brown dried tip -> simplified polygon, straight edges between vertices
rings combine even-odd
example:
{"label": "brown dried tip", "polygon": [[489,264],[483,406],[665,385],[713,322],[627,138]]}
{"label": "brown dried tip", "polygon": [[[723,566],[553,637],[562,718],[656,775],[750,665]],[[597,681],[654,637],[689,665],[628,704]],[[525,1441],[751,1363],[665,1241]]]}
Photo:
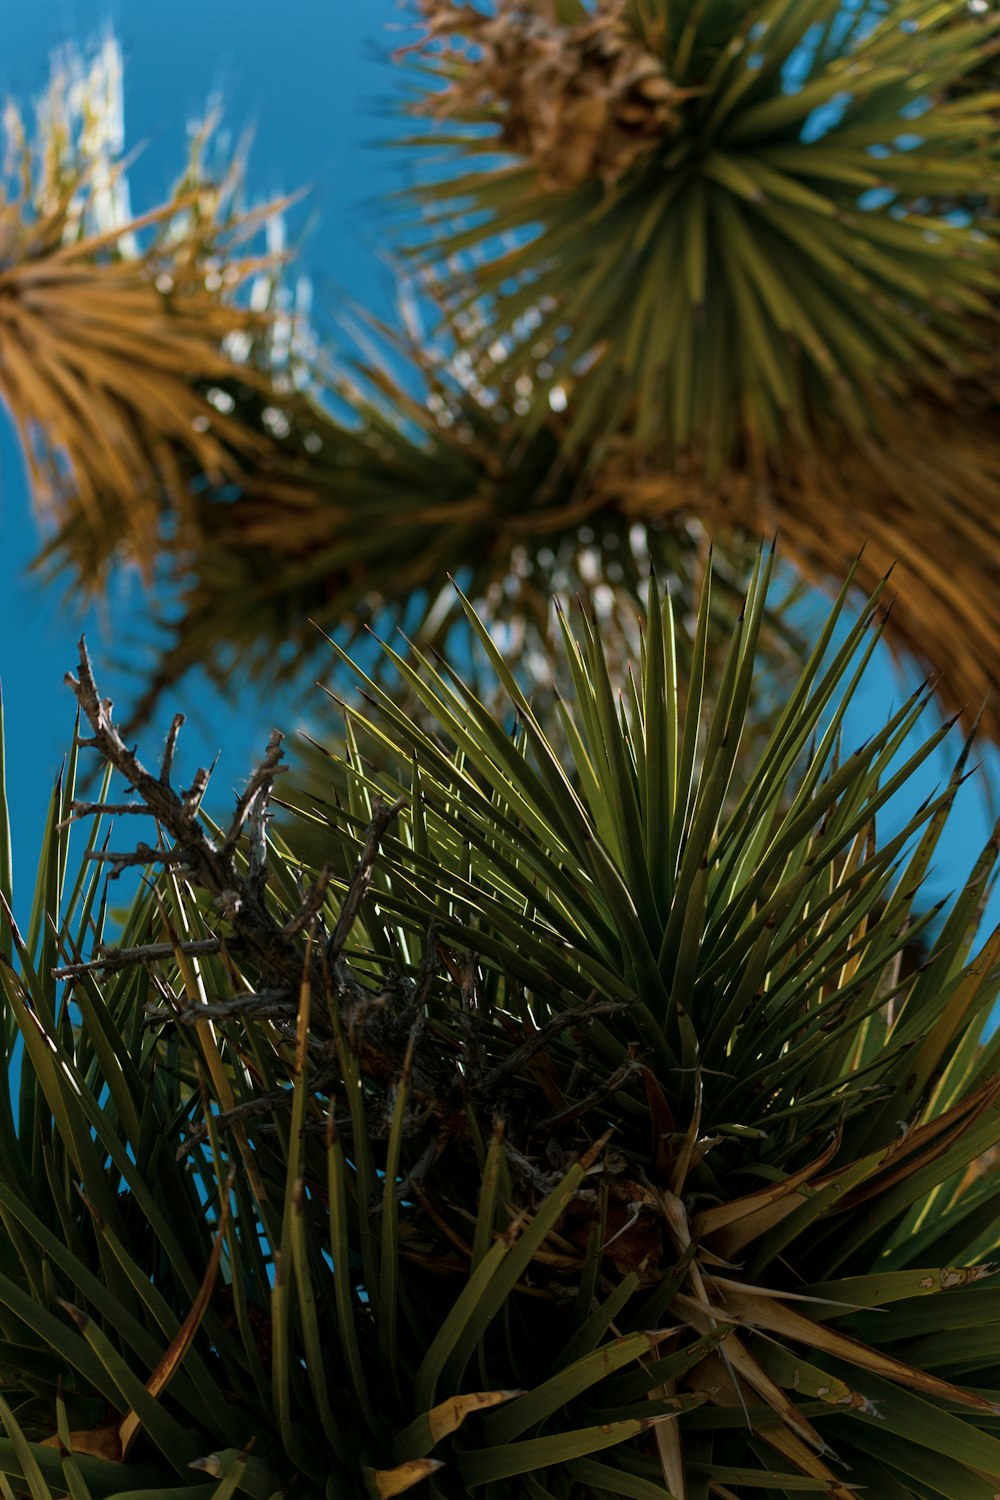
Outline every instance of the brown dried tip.
{"label": "brown dried tip", "polygon": [[[542,0],[530,7],[517,0],[497,0],[495,13],[487,15],[451,0],[420,0],[428,35],[418,47],[442,37],[462,38],[458,48],[447,54],[441,70],[451,81],[445,90],[429,95],[418,109],[439,118],[479,119],[499,113],[502,144],[533,161],[545,191],[567,191],[594,177],[612,186],[671,131],[684,93],[669,80],[658,57],[639,41],[622,17],[623,0],[599,0],[595,13],[575,25],[559,24],[552,0]],[[439,53],[428,54],[440,65]]]}
{"label": "brown dried tip", "polygon": [[30,140],[16,109],[8,105],[1,122],[6,164],[0,174],[0,395],[21,437],[35,506],[46,519],[68,528],[68,559],[88,586],[96,586],[119,549],[151,576],[165,508],[174,510],[177,528],[189,541],[195,535],[197,510],[190,480],[203,476],[214,484],[242,483],[276,452],[273,440],[244,421],[222,387],[233,383],[270,395],[267,374],[249,362],[250,351],[267,347],[273,319],[237,298],[238,288],[279,275],[279,255],[251,253],[252,243],[281,205],[245,213],[238,205],[244,164],[239,156],[209,176],[202,163],[214,122],[194,135],[186,176],[162,206],[137,218],[129,212],[124,159],[114,138],[121,86],[121,57],[111,39],[85,70],[79,58],[57,62],[49,89],[37,105],[38,140]]}

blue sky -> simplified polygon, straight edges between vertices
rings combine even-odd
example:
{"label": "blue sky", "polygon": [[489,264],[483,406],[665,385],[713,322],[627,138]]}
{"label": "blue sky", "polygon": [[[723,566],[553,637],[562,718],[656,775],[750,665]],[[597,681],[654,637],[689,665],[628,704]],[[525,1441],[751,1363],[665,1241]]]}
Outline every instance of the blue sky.
{"label": "blue sky", "polygon": [[[235,132],[255,126],[250,175],[253,193],[262,200],[305,185],[312,224],[302,260],[315,281],[317,301],[334,309],[343,291],[383,314],[391,313],[392,281],[381,255],[373,199],[408,180],[408,163],[386,146],[376,146],[396,129],[389,101],[398,81],[383,59],[401,35],[385,28],[401,21],[394,0],[288,0],[280,7],[263,0],[176,0],[168,7],[145,0],[48,0],[40,7],[0,0],[0,91],[28,101],[44,88],[50,52],[67,41],[86,43],[111,23],[122,42],[126,63],[126,130],[130,145],[146,144],[131,174],[133,207],[151,207],[183,162],[186,121],[203,113],[210,96],[222,95],[227,123]],[[130,680],[111,665],[124,640],[142,632],[139,583],[125,582],[110,602],[110,634],[24,575],[39,536],[29,515],[23,469],[10,428],[0,415],[0,538],[5,566],[5,588],[0,601],[0,669],[5,701],[15,860],[15,904],[20,908],[33,880],[35,845],[45,805],[72,727],[73,702],[61,678],[76,662],[75,641],[84,623],[103,683],[124,702]],[[177,705],[189,715],[178,761],[182,777],[222,752],[215,782],[216,807],[229,787],[237,786],[264,745],[272,722],[292,731],[296,716],[283,700],[245,697],[221,707],[205,684],[190,680],[143,737],[146,757],[155,762],[164,728]],[[989,831],[983,790],[971,784],[965,790],[929,894],[936,898],[960,883]],[[882,720],[901,690],[884,662],[863,691],[851,721],[850,732],[861,740]],[[948,772],[943,754],[904,799],[909,808]],[[319,734],[327,709],[317,700]]]}

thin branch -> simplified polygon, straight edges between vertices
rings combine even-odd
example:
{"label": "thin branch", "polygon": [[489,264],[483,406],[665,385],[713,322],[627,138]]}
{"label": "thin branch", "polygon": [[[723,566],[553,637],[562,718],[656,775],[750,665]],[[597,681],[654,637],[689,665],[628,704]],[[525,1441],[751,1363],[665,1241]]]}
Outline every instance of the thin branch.
{"label": "thin branch", "polygon": [[265,792],[258,791],[250,805],[248,824],[249,859],[248,864],[248,886],[262,902],[266,882],[267,842],[267,825],[270,819]]}
{"label": "thin branch", "polygon": [[185,721],[185,716],[181,713],[175,713],[166,740],[160,775],[160,781],[165,786],[169,786],[174,755],[180,730]]}
{"label": "thin branch", "polygon": [[370,883],[381,839],[389,826],[408,804],[406,798],[401,796],[391,806],[379,801],[375,804],[360,858],[354,872],[337,922],[327,948],[327,960],[332,964],[338,959],[359,913]]}
{"label": "thin branch", "polygon": [[481,1087],[484,1093],[491,1093],[504,1078],[517,1071],[546,1047],[558,1033],[572,1026],[584,1024],[590,1019],[628,1009],[631,1002],[606,1001],[578,1006],[552,1018],[490,1071],[482,1080]]}
{"label": "thin branch", "polygon": [[399,1020],[401,1026],[413,1026],[421,1019],[439,971],[439,963],[437,953],[438,929],[433,919],[428,926],[425,942],[425,952],[416,981]]}
{"label": "thin branch", "polygon": [[[183,863],[195,885],[227,904],[232,916],[234,945],[244,947],[278,980],[295,985],[300,975],[300,961],[292,945],[281,939],[279,926],[266,907],[262,890],[253,888],[237,867],[232,852],[219,851],[198,818],[198,810],[211,772],[200,770],[189,789],[180,795],[162,776],[150,773],[123,739],[112,718],[112,703],[100,696],[84,639],[80,643],[79,679],[68,673],[66,677],[93,732],[89,741],[80,740],[98,749],[158,820],[175,847],[170,862]],[[271,736],[262,783],[267,784],[274,773],[280,751]],[[169,743],[177,741],[174,732]]]}
{"label": "thin branch", "polygon": [[[213,1123],[220,1129],[225,1130],[247,1119],[271,1113],[278,1109],[291,1109],[295,1089],[290,1085],[259,1094],[215,1115]],[[207,1125],[201,1124],[192,1126],[185,1141],[177,1148],[176,1159],[181,1160],[201,1143],[207,1136]],[[310,1093],[317,1094],[339,1079],[339,1073],[331,1068],[315,1075],[310,1081]]]}
{"label": "thin branch", "polygon": [[84,857],[88,860],[110,864],[110,879],[117,879],[123,869],[157,863],[165,865],[172,864],[183,864],[185,857],[184,851],[176,848],[170,849],[154,848],[140,840],[133,852],[118,852],[106,850],[88,851]]}
{"label": "thin branch", "polygon": [[[444,1143],[439,1137],[431,1137],[420,1157],[404,1178],[398,1182],[394,1194],[397,1203],[403,1203],[421,1185],[442,1152]],[[380,1200],[371,1206],[370,1214],[371,1218],[377,1218],[384,1213],[384,1200]]]}
{"label": "thin branch", "polygon": [[141,803],[126,803],[116,804],[97,802],[90,802],[74,799],[71,803],[71,815],[58,825],[60,831],[78,819],[89,816],[95,817],[132,815],[154,816],[149,808]]}
{"label": "thin branch", "polygon": [[550,1115],[538,1123],[535,1133],[550,1134],[562,1129],[615,1094],[636,1072],[635,1064],[630,1060],[623,1064],[598,1088],[584,1098],[561,1110]]}
{"label": "thin branch", "polygon": [[302,931],[319,912],[325,899],[331,873],[330,866],[325,866],[318,877],[309,888],[299,909],[285,924],[282,930],[282,937],[290,938]]}
{"label": "thin branch", "polygon": [[209,769],[198,768],[196,772],[191,785],[182,795],[182,802],[185,814],[190,820],[196,818],[199,811],[213,771],[218,758]]}
{"label": "thin branch", "polygon": [[[96,971],[115,972],[137,964],[144,965],[173,958],[176,950],[173,943],[153,943],[127,948],[111,948],[101,951],[90,961],[76,963],[52,971],[55,979],[73,979]],[[184,942],[176,945],[177,949],[190,956],[202,956],[219,952],[223,945],[221,939],[215,937]]]}
{"label": "thin branch", "polygon": [[298,1005],[289,990],[275,989],[242,994],[225,1000],[211,1001],[205,1004],[194,1004],[183,1007],[146,1005],[144,1012],[150,1024],[167,1021],[185,1025],[196,1025],[205,1020],[221,1020],[248,1015],[263,1018],[277,1018],[284,1019],[297,1014]]}
{"label": "thin branch", "polygon": [[288,769],[279,764],[282,758],[282,733],[272,729],[265,752],[264,759],[251,775],[243,792],[239,798],[222,850],[224,855],[233,853],[246,823],[263,797],[265,803],[269,799],[274,777]]}

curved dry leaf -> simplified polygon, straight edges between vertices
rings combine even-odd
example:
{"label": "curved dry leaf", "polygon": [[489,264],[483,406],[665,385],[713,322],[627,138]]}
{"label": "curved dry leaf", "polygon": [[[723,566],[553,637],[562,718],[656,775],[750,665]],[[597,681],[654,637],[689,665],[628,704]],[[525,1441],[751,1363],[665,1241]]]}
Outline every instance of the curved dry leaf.
{"label": "curved dry leaf", "polygon": [[[93,1429],[72,1431],[68,1434],[70,1441],[70,1449],[74,1455],[85,1455],[121,1464],[124,1457],[118,1426],[107,1426]],[[59,1434],[57,1433],[41,1441],[41,1446],[62,1450],[65,1446]]]}
{"label": "curved dry leaf", "polygon": [[[155,1399],[159,1397],[180,1366],[199,1328],[208,1306],[215,1283],[229,1216],[228,1194],[223,1201],[221,1222],[198,1294],[175,1337],[145,1384],[148,1394]],[[134,1409],[128,1412],[116,1428],[100,1430],[101,1434],[112,1431],[118,1462],[127,1459],[141,1428],[141,1420]],[[74,1451],[93,1453],[93,1448],[78,1448],[74,1442]],[[94,1456],[109,1456],[101,1452]],[[87,1439],[88,1433],[78,1435]]]}
{"label": "curved dry leaf", "polygon": [[380,1500],[390,1500],[394,1497],[407,1491],[444,1466],[440,1461],[427,1458],[422,1458],[408,1461],[390,1470],[378,1470],[370,1469],[366,1471],[370,1492]]}
{"label": "curved dry leaf", "polygon": [[434,1443],[456,1431],[470,1414],[492,1408],[524,1394],[521,1390],[510,1389],[454,1396],[432,1408],[426,1415]]}
{"label": "curved dry leaf", "polygon": [[692,1224],[692,1237],[700,1239],[728,1229],[729,1233],[721,1236],[716,1248],[723,1256],[730,1257],[760,1236],[780,1220],[798,1204],[785,1201],[797,1190],[806,1185],[832,1161],[840,1145],[841,1137],[839,1131],[820,1155],[801,1169],[776,1184],[742,1198],[710,1208],[696,1216]]}

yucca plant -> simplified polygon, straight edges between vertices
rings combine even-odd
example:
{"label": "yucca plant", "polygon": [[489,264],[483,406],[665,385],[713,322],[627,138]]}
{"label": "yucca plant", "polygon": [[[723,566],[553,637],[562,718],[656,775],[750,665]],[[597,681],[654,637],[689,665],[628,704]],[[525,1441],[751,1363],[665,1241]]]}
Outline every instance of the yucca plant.
{"label": "yucca plant", "polygon": [[[465,580],[503,628],[515,616],[523,650],[544,650],[553,630],[547,583],[528,562],[510,567],[519,522],[498,548],[493,517],[529,493],[554,512],[535,529],[552,535],[558,557],[554,581],[569,591],[598,556],[580,499],[578,465],[560,474],[555,431],[524,445],[514,425],[485,411],[428,350],[371,325],[360,342],[376,334],[408,358],[412,375],[431,392],[425,405],[394,378],[384,357],[326,375],[347,423],[297,387],[312,379],[309,329],[294,307],[284,271],[282,204],[244,208],[244,158],[221,153],[213,120],[193,132],[190,161],[165,205],[135,217],[124,162],[122,58],[113,36],[91,57],[69,51],[58,57],[32,133],[13,104],[5,112],[7,179],[0,214],[8,255],[0,291],[0,393],[22,437],[35,502],[50,532],[38,565],[47,580],[66,570],[83,596],[103,590],[110,567],[130,562],[158,586],[147,595],[160,653],[132,715],[141,724],[167,688],[196,663],[222,688],[238,668],[264,685],[294,680],[322,649],[315,623],[350,637],[390,608],[405,616],[428,575],[427,534],[439,526],[441,564],[464,560]],[[701,527],[662,528],[630,540],[627,521],[611,517],[602,526],[601,549],[618,548],[615,612],[625,640],[649,561],[678,576],[698,568],[706,545]],[[444,643],[460,615],[445,588],[428,605],[426,642]],[[776,662],[797,635],[775,615]]]}
{"label": "yucca plant", "polygon": [[[949,731],[947,725],[912,750],[924,688],[857,749],[842,744],[845,713],[879,636],[882,592],[852,621],[842,593],[759,755],[746,761],[741,743],[774,557],[756,563],[721,681],[703,709],[711,575],[701,597],[688,682],[675,669],[682,623],[653,586],[635,673],[613,679],[587,607],[564,623],[564,654],[577,696],[559,711],[570,767],[472,611],[468,618],[509,699],[498,722],[459,677],[418,658],[394,661],[427,713],[419,725],[369,677],[334,759],[343,802],[304,813],[328,841],[325,868],[307,870],[266,833],[282,748],[277,735],[221,826],[200,812],[208,775],[174,789],[175,719],[161,767],[149,772],[119,735],[84,650],[74,688],[87,725],[54,796],[28,930],[13,927],[9,858],[3,860],[5,1051],[20,1080],[0,1114],[1,1471],[12,1494],[381,1497],[422,1485],[429,1496],[685,1499],[803,1493],[987,1500],[1000,1485],[996,1180],[998,1042],[980,1040],[1000,985],[998,934],[977,947],[977,921],[996,866],[991,842],[936,927],[919,894],[969,755],[929,800],[875,830]],[[107,761],[106,798],[81,803],[73,790],[78,745]],[[102,871],[147,874],[113,930]],[[72,878],[71,825],[91,818],[87,864]],[[933,930],[920,971],[901,970],[903,945]],[[143,813],[158,831],[148,843],[128,836]],[[361,729],[379,764],[357,752]]]}

